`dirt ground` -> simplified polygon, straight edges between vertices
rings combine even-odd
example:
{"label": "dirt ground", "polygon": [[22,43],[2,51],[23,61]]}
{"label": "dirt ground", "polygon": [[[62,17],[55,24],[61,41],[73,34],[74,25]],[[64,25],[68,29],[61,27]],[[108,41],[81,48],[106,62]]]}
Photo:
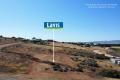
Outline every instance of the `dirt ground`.
{"label": "dirt ground", "polygon": [[[0,73],[0,80],[118,80],[116,79],[107,78],[95,75],[94,73],[90,71],[86,72],[79,72],[71,71],[65,72],[53,71],[52,66],[43,62],[36,62],[35,60],[31,62],[30,65],[27,66],[27,71],[24,73]],[[30,59],[34,59],[34,58],[41,61],[47,61],[52,62],[52,46],[50,45],[39,45],[28,43],[18,43],[20,44],[15,43],[14,44],[0,45],[1,52],[7,53],[10,54],[16,54],[20,56],[23,55],[22,57]],[[71,44],[64,45],[56,43],[57,48],[56,46],[55,49],[56,49],[55,54],[55,63],[58,63],[63,65],[67,65],[71,67],[75,67],[76,66],[78,62],[76,62],[71,59],[71,55],[67,55],[71,52],[69,51],[65,51],[66,49],[69,50],[68,49],[72,50],[70,49],[74,48],[79,50],[80,49],[86,50],[85,49],[77,46],[72,45],[72,47],[71,48]],[[94,48],[90,49],[88,50],[90,51],[94,50],[92,49]],[[104,62],[100,64],[103,66]],[[13,59],[17,60],[14,56]],[[22,59],[21,56],[19,59]],[[22,61],[20,64],[22,65]],[[59,46],[63,45],[62,46],[62,47]],[[109,64],[111,63],[109,62],[108,62]],[[109,66],[111,66],[110,64]]]}

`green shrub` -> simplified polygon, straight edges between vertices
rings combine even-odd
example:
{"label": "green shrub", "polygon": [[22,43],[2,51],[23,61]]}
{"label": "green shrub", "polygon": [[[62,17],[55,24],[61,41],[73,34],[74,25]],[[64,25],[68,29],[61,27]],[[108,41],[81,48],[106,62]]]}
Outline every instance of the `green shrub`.
{"label": "green shrub", "polygon": [[97,63],[94,59],[86,59],[84,60],[78,64],[79,66],[82,65],[94,67],[99,67]]}
{"label": "green shrub", "polygon": [[77,52],[71,55],[76,56],[78,56],[90,58],[101,59],[102,60],[109,59],[109,57],[107,57],[103,54],[97,54],[93,52],[81,51],[82,52]]}
{"label": "green shrub", "polygon": [[108,69],[105,69],[101,70],[98,74],[105,77],[116,78],[120,78],[120,71]]}

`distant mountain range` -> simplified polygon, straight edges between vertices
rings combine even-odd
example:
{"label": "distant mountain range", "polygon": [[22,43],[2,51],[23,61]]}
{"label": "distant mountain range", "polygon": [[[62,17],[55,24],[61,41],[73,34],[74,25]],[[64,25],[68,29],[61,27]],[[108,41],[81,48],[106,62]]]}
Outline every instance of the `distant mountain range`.
{"label": "distant mountain range", "polygon": [[93,43],[97,43],[104,44],[120,44],[120,40],[112,40],[110,41],[93,41]]}

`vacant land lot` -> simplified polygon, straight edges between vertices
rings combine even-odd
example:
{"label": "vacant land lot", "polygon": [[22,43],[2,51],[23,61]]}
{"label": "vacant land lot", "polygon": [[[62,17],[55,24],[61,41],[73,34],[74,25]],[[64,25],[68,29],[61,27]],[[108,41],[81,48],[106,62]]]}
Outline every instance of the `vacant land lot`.
{"label": "vacant land lot", "polygon": [[[111,79],[112,80],[116,80],[120,78],[120,67],[119,65],[115,65],[110,62],[109,57],[106,57],[104,54],[108,51],[104,51],[107,49],[100,47],[79,47],[81,46],[65,43],[61,43],[59,42],[55,43],[55,62],[52,62],[52,47],[51,43],[47,44],[35,44],[29,41],[30,42],[17,42],[15,43],[11,42],[11,44],[1,44],[0,47],[0,79],[3,80],[47,80],[107,80]],[[103,54],[98,54],[92,51],[94,50],[100,50],[98,51],[105,53]],[[117,51],[119,54],[119,50],[115,48],[114,51]],[[115,75],[110,75],[110,74],[114,74]],[[113,49],[114,48],[110,49],[113,50]]]}

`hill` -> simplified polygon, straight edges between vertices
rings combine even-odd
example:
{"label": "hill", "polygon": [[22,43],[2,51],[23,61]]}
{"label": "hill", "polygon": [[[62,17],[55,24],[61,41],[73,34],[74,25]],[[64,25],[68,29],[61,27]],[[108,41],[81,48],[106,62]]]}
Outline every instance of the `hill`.
{"label": "hill", "polygon": [[[111,52],[111,48],[107,49],[106,48],[97,46],[87,47],[74,44],[66,43],[67,42],[62,43],[62,42],[55,41],[55,62],[52,62],[52,54],[53,54],[52,50],[53,46],[52,45],[52,41],[50,41],[39,39],[32,39],[32,40],[21,38],[17,38],[13,37],[13,38],[2,37],[0,41],[0,79],[5,80],[11,79],[12,80],[110,80],[108,79],[116,80],[120,78],[120,67],[119,65],[115,65],[110,62],[109,57],[105,56],[105,54],[110,54],[108,53],[109,49]],[[94,51],[97,50],[96,52]],[[113,75],[110,74],[115,74]]]}
{"label": "hill", "polygon": [[120,44],[120,40],[113,40],[109,41],[93,41],[93,43],[106,44]]}

